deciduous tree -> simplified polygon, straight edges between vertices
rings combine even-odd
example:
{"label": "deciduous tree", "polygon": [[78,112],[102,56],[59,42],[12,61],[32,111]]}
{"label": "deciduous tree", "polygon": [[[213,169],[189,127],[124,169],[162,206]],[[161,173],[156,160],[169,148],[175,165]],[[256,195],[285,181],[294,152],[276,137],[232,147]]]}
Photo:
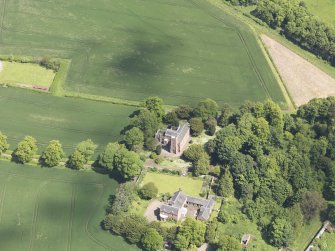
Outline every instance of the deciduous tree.
{"label": "deciduous tree", "polygon": [[38,147],[37,149],[37,144],[36,139],[31,136],[26,136],[18,145],[17,149],[15,150],[13,154],[15,159],[16,160],[20,163],[27,163],[31,161],[36,153],[37,153]]}
{"label": "deciduous tree", "polygon": [[42,164],[49,167],[53,167],[59,165],[60,162],[65,155],[64,151],[63,151],[61,143],[57,140],[53,140],[51,141],[50,141],[44,152],[43,152],[41,156]]}

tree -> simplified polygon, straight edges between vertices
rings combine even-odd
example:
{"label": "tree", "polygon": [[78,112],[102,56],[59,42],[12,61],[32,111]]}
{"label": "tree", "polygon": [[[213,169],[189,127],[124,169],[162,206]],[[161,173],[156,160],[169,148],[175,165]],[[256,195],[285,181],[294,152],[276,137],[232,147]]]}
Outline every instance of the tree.
{"label": "tree", "polygon": [[70,155],[68,162],[68,165],[70,168],[78,170],[83,168],[86,163],[87,163],[85,157],[80,151],[76,150]]}
{"label": "tree", "polygon": [[148,224],[147,220],[144,216],[136,215],[130,214],[132,215],[126,215],[124,219],[121,231],[125,238],[132,244],[139,243],[148,226]]}
{"label": "tree", "polygon": [[229,169],[226,169],[224,175],[220,178],[217,191],[219,195],[225,197],[229,197],[234,196],[234,189],[233,178]]}
{"label": "tree", "polygon": [[152,182],[150,182],[146,184],[140,189],[140,194],[143,199],[145,199],[149,200],[156,197],[158,193],[158,189],[154,183]]}
{"label": "tree", "polygon": [[177,116],[179,119],[188,120],[190,119],[193,111],[193,108],[189,107],[191,106],[185,105],[179,105],[175,110],[175,112]]}
{"label": "tree", "polygon": [[206,154],[206,153],[203,146],[200,144],[193,144],[183,153],[185,158],[189,161],[194,162],[196,162],[202,155]]}
{"label": "tree", "polygon": [[232,236],[228,235],[222,235],[219,237],[218,246],[219,246],[218,251],[240,251],[241,249],[241,245],[239,240]]}
{"label": "tree", "polygon": [[57,140],[52,140],[52,142],[51,140],[43,153],[42,152],[41,158],[43,165],[50,167],[52,167],[57,166],[65,155],[64,151],[63,151],[61,143]]}
{"label": "tree", "polygon": [[14,151],[13,155],[18,162],[21,163],[27,163],[31,161],[36,153],[37,153],[38,147],[37,149],[36,139],[31,136],[26,136],[18,145],[17,149]]}
{"label": "tree", "polygon": [[0,130],[0,155],[4,153],[9,148],[9,144],[7,142],[7,136],[3,134],[2,133]]}
{"label": "tree", "polygon": [[97,147],[97,145],[93,143],[94,142],[90,139],[88,139],[86,140],[81,142],[77,145],[76,150],[80,152],[84,157],[85,159],[85,163],[87,163],[94,154],[95,150]]}
{"label": "tree", "polygon": [[110,206],[107,211],[115,215],[118,215],[127,212],[129,209],[135,196],[135,192],[136,188],[135,184],[128,182],[120,185],[117,190],[115,195],[110,198]]}
{"label": "tree", "polygon": [[329,220],[334,224],[335,224],[335,206],[331,206],[329,209],[328,216]]}
{"label": "tree", "polygon": [[123,148],[123,146],[117,143],[108,143],[103,152],[99,155],[99,159],[98,160],[100,165],[105,168],[111,171],[114,167],[114,158],[115,154]]}
{"label": "tree", "polygon": [[218,109],[218,105],[217,104],[214,100],[210,99],[207,99],[200,101],[194,110],[194,115],[197,117],[199,117],[204,121],[208,120],[210,118],[215,118],[217,114]]}
{"label": "tree", "polygon": [[307,191],[302,196],[300,204],[302,212],[304,216],[305,221],[308,222],[313,218],[318,215],[319,215],[321,211],[325,209],[326,205],[326,202],[320,193]]}
{"label": "tree", "polygon": [[170,111],[172,112],[168,112],[164,117],[164,123],[170,126],[178,127],[179,125],[179,120],[177,115],[175,111]]}
{"label": "tree", "polygon": [[209,172],[209,168],[210,162],[209,157],[206,152],[205,154],[202,154],[199,159],[196,160],[193,164],[193,173],[195,176],[204,175],[208,174]]}
{"label": "tree", "polygon": [[288,222],[284,219],[277,218],[270,224],[269,231],[269,240],[271,244],[277,247],[282,247],[282,246],[286,247],[292,244],[293,240],[293,232],[292,227],[289,222]]}
{"label": "tree", "polygon": [[205,239],[206,226],[205,223],[196,220],[191,218],[187,218],[182,224],[178,231],[175,243],[175,247],[179,250],[181,250],[189,247],[190,245],[194,245],[198,247],[202,245],[204,243]]}
{"label": "tree", "polygon": [[191,118],[189,122],[190,124],[191,132],[192,136],[199,136],[202,132],[204,129],[204,125],[201,118],[192,118],[192,120]]}
{"label": "tree", "polygon": [[143,167],[143,162],[140,158],[140,157],[137,153],[130,151],[126,149],[121,149],[115,154],[114,159],[114,165],[122,176],[126,179],[130,179],[140,174],[141,171]]}
{"label": "tree", "polygon": [[154,251],[162,249],[163,245],[163,237],[153,228],[148,228],[145,232],[142,238],[141,243],[145,250],[150,251]]}
{"label": "tree", "polygon": [[141,149],[142,145],[143,147],[144,139],[144,135],[142,131],[138,128],[137,127],[133,127],[133,128],[129,130],[125,133],[124,140],[126,145],[128,149],[133,151]]}
{"label": "tree", "polygon": [[157,117],[155,113],[151,112],[148,110],[140,110],[138,115],[133,118],[131,124],[135,127],[139,127],[137,128],[141,129],[144,134],[145,139],[152,138],[160,127],[161,125],[161,119]]}
{"label": "tree", "polygon": [[70,155],[68,163],[69,167],[73,169],[81,169],[83,168],[85,164],[87,164],[91,157],[92,157],[97,146],[98,145],[94,144],[92,140],[88,139],[88,140],[80,142],[77,146],[74,152]]}
{"label": "tree", "polygon": [[149,111],[156,115],[157,118],[162,119],[165,113],[163,105],[163,101],[161,98],[157,97],[150,97],[144,100],[144,107]]}
{"label": "tree", "polygon": [[207,120],[205,124],[206,126],[207,134],[211,136],[213,136],[215,134],[216,130],[217,123],[216,119],[212,118],[211,118]]}

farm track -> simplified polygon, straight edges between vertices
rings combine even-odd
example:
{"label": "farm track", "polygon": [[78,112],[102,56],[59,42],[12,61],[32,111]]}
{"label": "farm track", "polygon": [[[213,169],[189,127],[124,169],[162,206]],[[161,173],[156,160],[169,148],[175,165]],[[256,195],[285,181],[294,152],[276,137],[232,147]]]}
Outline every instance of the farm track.
{"label": "farm track", "polygon": [[6,191],[7,184],[6,182],[3,186],[3,187],[0,199],[0,223],[1,225],[3,211],[5,199]]}
{"label": "farm track", "polygon": [[76,185],[74,185],[72,186],[71,199],[71,203],[69,219],[68,226],[67,244],[67,251],[69,251],[71,250],[72,234],[72,229],[74,214],[75,205],[76,195]]}
{"label": "farm track", "polygon": [[36,227],[38,215],[39,201],[39,197],[42,190],[41,190],[43,186],[45,186],[47,182],[42,182],[44,183],[41,183],[37,191],[35,199],[35,206],[33,214],[32,224],[31,229],[31,235],[29,243],[29,250],[32,251],[33,251],[33,247],[35,239],[36,233]]}
{"label": "farm track", "polygon": [[[90,232],[89,227],[90,222],[93,218],[94,216],[94,212],[96,212],[98,208],[97,208],[99,204],[100,203],[96,203],[95,207],[93,207],[93,208],[89,215],[91,215],[90,216],[87,221],[85,225],[85,231],[89,238],[97,244],[102,247],[106,250],[107,250],[111,247],[107,245],[106,245],[102,242],[95,238],[93,234]],[[102,190],[99,196],[99,199],[95,201],[101,201],[103,197],[104,185],[100,185],[102,186]]]}

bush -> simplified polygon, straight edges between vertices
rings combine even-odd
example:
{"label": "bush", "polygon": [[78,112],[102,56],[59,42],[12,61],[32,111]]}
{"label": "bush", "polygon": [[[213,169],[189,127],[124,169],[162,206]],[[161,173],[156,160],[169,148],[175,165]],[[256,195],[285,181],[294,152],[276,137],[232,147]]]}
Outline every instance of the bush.
{"label": "bush", "polygon": [[154,183],[152,182],[150,182],[146,184],[140,189],[139,194],[143,199],[149,200],[156,197],[158,193],[158,189]]}
{"label": "bush", "polygon": [[156,150],[155,151],[157,155],[160,155],[162,151],[162,147],[160,144],[156,146]]}
{"label": "bush", "polygon": [[157,157],[157,156],[156,152],[151,152],[150,157],[152,159],[156,159]]}
{"label": "bush", "polygon": [[161,164],[164,160],[164,158],[160,156],[159,155],[156,159],[155,157],[155,163],[157,164]]}

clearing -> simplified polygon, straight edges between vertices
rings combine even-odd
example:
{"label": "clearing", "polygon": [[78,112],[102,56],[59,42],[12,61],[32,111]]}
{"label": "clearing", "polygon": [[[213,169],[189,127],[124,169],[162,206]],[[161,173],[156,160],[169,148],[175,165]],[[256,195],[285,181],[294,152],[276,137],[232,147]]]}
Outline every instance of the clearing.
{"label": "clearing", "polygon": [[266,47],[288,91],[296,106],[300,106],[307,103],[314,98],[321,98],[335,95],[335,79],[330,76],[306,60],[273,39],[265,35],[262,35],[262,40]]}
{"label": "clearing", "polygon": [[304,0],[304,1],[306,4],[309,11],[315,15],[319,17],[330,24],[335,25],[335,1],[333,0]]}
{"label": "clearing", "polygon": [[71,59],[71,65],[65,87],[67,91],[86,93],[135,100],[142,100],[148,96],[159,95],[169,104],[178,104],[183,103],[194,104],[203,98],[212,98],[219,102],[238,106],[246,100],[260,101],[269,98],[286,106],[283,94],[259,45],[253,32],[243,23],[203,0],[162,0],[158,1],[148,0],[117,0],[113,1],[95,0],[68,0],[48,1],[18,0],[0,0],[1,19],[0,54],[14,55],[47,56],[57,58]]}
{"label": "clearing", "polygon": [[182,191],[189,195],[195,196],[199,197],[199,195],[201,192],[203,182],[201,179],[197,178],[192,178],[188,177],[180,176],[165,174],[160,173],[148,172],[145,176],[143,180],[142,185],[144,185],[150,182],[152,182],[157,186],[159,195],[160,194],[168,193],[172,194],[177,191],[181,187]]}
{"label": "clearing", "polygon": [[104,208],[110,195],[118,186],[117,182],[105,175],[89,172],[75,172],[68,170],[64,170],[44,168],[38,168],[25,165],[17,165],[12,163],[0,161],[0,250],[29,250],[34,251],[55,250],[109,250],[113,251],[126,250],[139,250],[134,246],[130,246],[120,238],[103,231],[100,227],[100,222],[104,215]]}
{"label": "clearing", "polygon": [[29,63],[22,63],[14,62],[2,61],[2,69],[0,72],[0,84],[14,84],[35,85],[49,88],[51,85],[55,76],[55,72],[53,70],[47,69],[37,64]]}
{"label": "clearing", "polygon": [[100,152],[108,142],[117,141],[120,137],[120,132],[129,122],[128,116],[134,112],[135,108],[128,106],[116,105],[109,103],[97,102],[72,98],[62,98],[21,89],[7,88],[0,87],[0,115],[1,119],[0,124],[0,129],[8,138],[11,145],[10,149],[14,149],[18,142],[22,140],[24,136],[31,135],[37,139],[39,150],[43,150],[50,140],[57,139],[63,144],[65,152],[69,154],[78,143],[89,138],[99,145],[97,152]]}

